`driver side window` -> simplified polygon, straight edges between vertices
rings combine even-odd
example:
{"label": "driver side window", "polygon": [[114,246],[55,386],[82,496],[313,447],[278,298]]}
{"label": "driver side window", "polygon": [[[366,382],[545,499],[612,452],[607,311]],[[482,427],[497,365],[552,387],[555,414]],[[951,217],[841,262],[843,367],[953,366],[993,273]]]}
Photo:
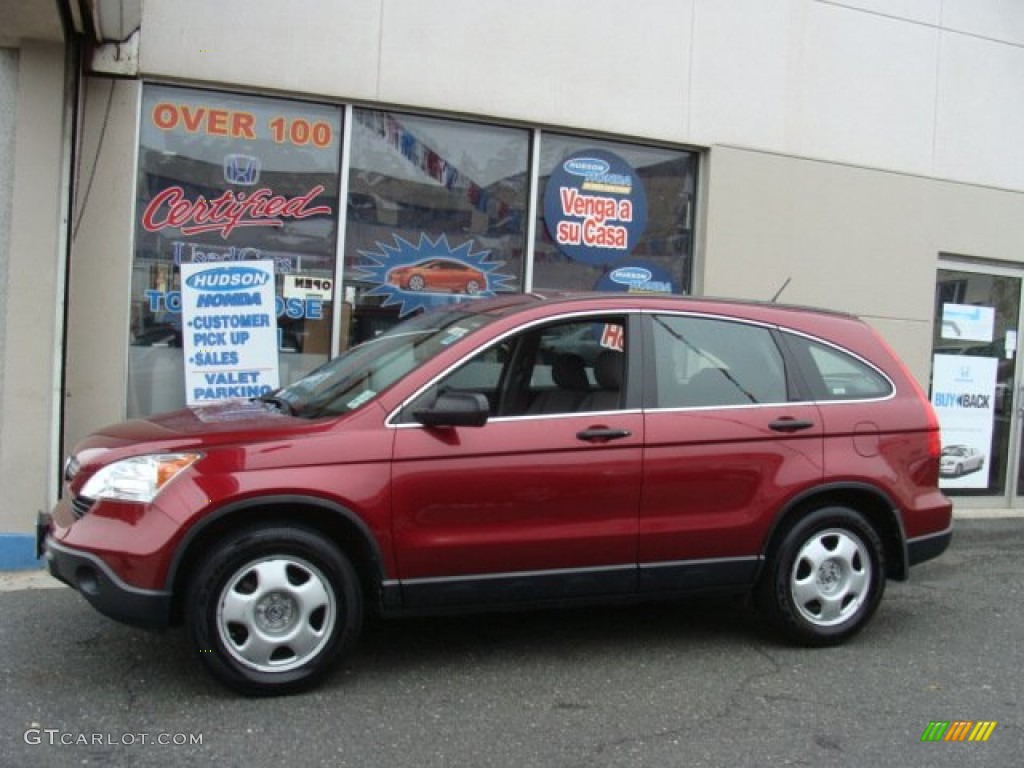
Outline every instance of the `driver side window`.
{"label": "driver side window", "polygon": [[599,317],[552,324],[523,331],[479,352],[428,389],[403,410],[401,422],[414,422],[414,411],[430,408],[442,393],[480,393],[485,395],[490,406],[490,417],[541,416],[571,413],[618,410],[623,407],[625,371],[625,317]]}
{"label": "driver side window", "polygon": [[546,327],[537,332],[536,351],[524,402],[526,415],[539,415],[618,410],[623,407],[625,368],[626,319],[619,317],[589,318]]}
{"label": "driver side window", "polygon": [[415,411],[431,407],[440,394],[459,394],[482,393],[488,400],[491,417],[497,415],[500,397],[501,384],[506,374],[506,369],[511,358],[511,344],[509,340],[505,340],[478,353],[428,389],[403,410],[401,422],[414,422],[413,414]]}

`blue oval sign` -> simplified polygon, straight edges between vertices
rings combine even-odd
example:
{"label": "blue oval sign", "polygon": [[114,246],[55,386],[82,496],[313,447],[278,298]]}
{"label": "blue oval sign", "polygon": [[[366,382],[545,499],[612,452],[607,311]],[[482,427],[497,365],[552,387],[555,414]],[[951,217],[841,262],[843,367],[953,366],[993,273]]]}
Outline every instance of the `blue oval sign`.
{"label": "blue oval sign", "polygon": [[566,172],[575,176],[587,177],[600,176],[606,174],[610,169],[610,164],[606,161],[602,159],[593,157],[579,157],[569,159],[563,164],[563,168]]}
{"label": "blue oval sign", "polygon": [[204,291],[227,291],[248,290],[260,287],[266,284],[270,278],[269,274],[263,271],[249,267],[229,267],[211,269],[199,272],[187,278],[186,285],[193,290]]}
{"label": "blue oval sign", "polygon": [[630,286],[641,286],[646,284],[652,280],[652,272],[646,268],[638,267],[621,267],[611,272],[609,278],[618,284]]}
{"label": "blue oval sign", "polygon": [[631,259],[628,263],[612,270],[601,277],[594,286],[597,291],[614,291],[632,293],[664,293],[668,294],[678,292],[679,280],[665,267],[647,260]]}
{"label": "blue oval sign", "polygon": [[646,196],[642,178],[624,159],[611,152],[596,148],[589,148],[567,158],[554,167],[546,183],[543,205],[545,225],[554,244],[568,258],[590,265],[603,267],[622,262],[636,246],[646,228],[647,210]]}

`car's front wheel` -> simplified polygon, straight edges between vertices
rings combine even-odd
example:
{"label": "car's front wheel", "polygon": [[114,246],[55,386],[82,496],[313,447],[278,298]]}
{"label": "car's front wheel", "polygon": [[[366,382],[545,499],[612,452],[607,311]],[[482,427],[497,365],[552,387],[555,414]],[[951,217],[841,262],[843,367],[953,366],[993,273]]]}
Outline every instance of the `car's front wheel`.
{"label": "car's front wheel", "polygon": [[357,574],[343,552],[310,529],[268,524],[238,532],[216,545],[201,563],[189,588],[185,615],[186,631],[194,650],[218,680],[239,692],[259,695],[293,693],[316,683],[356,640],[362,625],[362,603]]}
{"label": "car's front wheel", "polygon": [[408,289],[417,292],[423,291],[426,286],[425,279],[419,275],[413,275],[408,281]]}
{"label": "car's front wheel", "polygon": [[758,602],[770,621],[790,639],[805,645],[821,646],[839,644],[862,629],[878,607],[885,588],[885,567],[883,549],[878,534],[859,512],[845,507],[831,506],[816,510],[797,521],[782,537],[768,557],[766,570],[758,587]]}

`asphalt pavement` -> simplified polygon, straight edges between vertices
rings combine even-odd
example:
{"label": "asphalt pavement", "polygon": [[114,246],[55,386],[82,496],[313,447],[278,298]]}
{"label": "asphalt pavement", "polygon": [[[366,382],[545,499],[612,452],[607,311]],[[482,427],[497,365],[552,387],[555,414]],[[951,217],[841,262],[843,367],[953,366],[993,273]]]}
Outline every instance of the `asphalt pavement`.
{"label": "asphalt pavement", "polygon": [[[839,649],[809,650],[782,645],[767,631],[754,612],[734,602],[704,600],[681,603],[382,622],[369,626],[357,652],[314,692],[284,699],[240,699],[208,679],[178,631],[153,634],[116,624],[95,613],[77,594],[39,574],[0,577],[0,766],[345,766],[384,768],[662,766],[1020,766],[1024,743],[1021,708],[1024,614],[1022,603],[1024,520],[959,520],[952,548],[938,560],[916,567],[909,583],[890,583],[879,612],[864,633]],[[995,722],[987,741],[921,741],[931,722]]]}

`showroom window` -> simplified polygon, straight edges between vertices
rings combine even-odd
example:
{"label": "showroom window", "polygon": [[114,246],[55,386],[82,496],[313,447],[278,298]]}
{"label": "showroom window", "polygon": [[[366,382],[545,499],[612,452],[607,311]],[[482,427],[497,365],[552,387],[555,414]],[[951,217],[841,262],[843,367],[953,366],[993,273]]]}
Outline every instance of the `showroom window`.
{"label": "showroom window", "polygon": [[134,417],[210,401],[256,397],[294,382],[329,358],[426,309],[528,290],[690,293],[697,153],[530,129],[355,107],[147,84],[143,89],[132,271],[127,416]]}
{"label": "showroom window", "polygon": [[404,317],[437,305],[465,302],[523,289],[529,180],[528,165],[530,134],[527,130],[355,108],[352,127],[345,251],[345,302],[343,307],[341,348],[367,340]]}
{"label": "showroom window", "polygon": [[[160,86],[147,86],[143,92],[137,190],[135,251],[132,269],[127,414],[131,417],[177,408],[189,403],[255,395],[294,381],[327,359],[329,354],[338,213],[341,108],[323,105]],[[261,262],[274,277],[272,296],[209,292],[204,298],[221,310],[193,324],[183,312],[182,267],[207,265],[226,281],[250,278],[237,262]],[[271,346],[263,351],[264,365],[240,366],[246,341]],[[277,333],[252,334],[253,324]]]}
{"label": "showroom window", "polygon": [[691,290],[693,201],[695,196],[697,155],[691,152],[548,133],[543,133],[540,144],[540,175],[537,192],[537,220],[532,288],[536,290],[582,291],[608,290],[689,294]]}

